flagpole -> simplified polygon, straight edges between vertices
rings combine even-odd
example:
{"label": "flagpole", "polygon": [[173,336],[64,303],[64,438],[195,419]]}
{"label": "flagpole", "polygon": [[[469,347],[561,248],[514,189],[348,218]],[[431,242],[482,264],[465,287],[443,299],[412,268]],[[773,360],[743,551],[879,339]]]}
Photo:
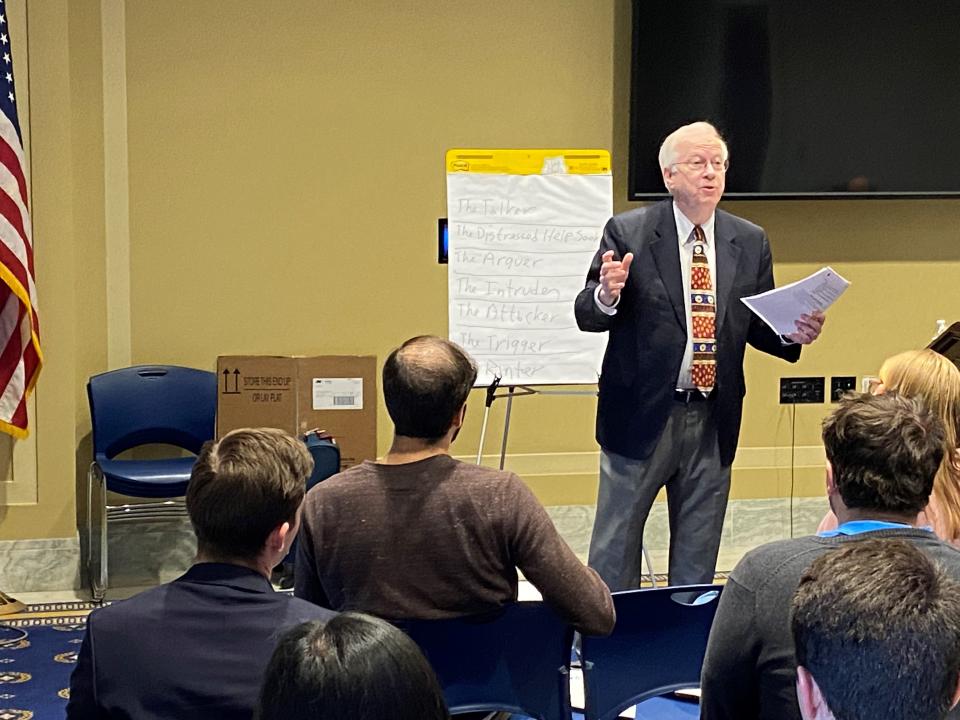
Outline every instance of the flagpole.
{"label": "flagpole", "polygon": [[23,603],[8,595],[2,591],[0,591],[0,615],[5,615],[17,613],[23,611],[26,607]]}

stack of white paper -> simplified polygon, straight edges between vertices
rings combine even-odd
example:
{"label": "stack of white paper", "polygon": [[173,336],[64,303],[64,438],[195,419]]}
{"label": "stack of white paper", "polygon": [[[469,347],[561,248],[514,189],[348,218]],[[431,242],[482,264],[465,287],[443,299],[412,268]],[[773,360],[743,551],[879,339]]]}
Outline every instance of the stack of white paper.
{"label": "stack of white paper", "polygon": [[741,299],[749,308],[779,335],[789,335],[797,331],[795,321],[799,319],[801,314],[810,314],[815,310],[824,311],[837,300],[850,283],[828,266],[803,279],[763,293]]}

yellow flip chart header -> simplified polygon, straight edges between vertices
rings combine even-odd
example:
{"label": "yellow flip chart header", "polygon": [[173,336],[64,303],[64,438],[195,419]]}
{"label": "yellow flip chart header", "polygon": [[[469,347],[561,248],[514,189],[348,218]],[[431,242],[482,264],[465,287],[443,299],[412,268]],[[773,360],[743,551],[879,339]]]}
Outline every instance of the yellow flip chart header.
{"label": "yellow flip chart header", "polygon": [[611,174],[610,151],[595,149],[451,149],[446,152],[446,165],[448,173],[466,172],[496,174],[530,175],[549,174]]}

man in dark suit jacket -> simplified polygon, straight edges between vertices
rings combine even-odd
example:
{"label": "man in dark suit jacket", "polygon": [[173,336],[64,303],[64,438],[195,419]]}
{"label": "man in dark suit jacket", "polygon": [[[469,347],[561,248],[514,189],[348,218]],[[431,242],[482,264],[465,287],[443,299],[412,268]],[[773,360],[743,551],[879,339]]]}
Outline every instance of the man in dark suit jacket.
{"label": "man in dark suit jacket", "polygon": [[796,332],[783,339],[750,312],[739,298],[773,289],[772,258],[763,228],[716,208],[723,192],[728,159],[727,147],[713,126],[698,122],[678,129],[665,140],[659,155],[664,181],[673,199],[618,215],[609,220],[574,310],[580,329],[593,332],[610,331],[598,390],[597,439],[602,448],[599,496],[589,561],[614,591],[638,586],[644,524],[658,490],[666,485],[671,529],[670,584],[710,583],[713,579],[745,391],[743,360],[746,344],[792,362],[799,358],[800,345],[814,341],[822,328],[823,314],[801,315]]}
{"label": "man in dark suit jacket", "polygon": [[263,674],[281,631],[302,621],[332,617],[334,613],[296,598],[274,592],[269,580],[271,569],[285,556],[298,529],[305,484],[314,464],[303,443],[276,429],[244,429],[231,432],[218,442],[205,445],[193,469],[185,501],[198,541],[197,563],[179,579],[91,613],[72,679],[66,717],[71,720],[101,719],[148,720],[153,718],[251,720]]}

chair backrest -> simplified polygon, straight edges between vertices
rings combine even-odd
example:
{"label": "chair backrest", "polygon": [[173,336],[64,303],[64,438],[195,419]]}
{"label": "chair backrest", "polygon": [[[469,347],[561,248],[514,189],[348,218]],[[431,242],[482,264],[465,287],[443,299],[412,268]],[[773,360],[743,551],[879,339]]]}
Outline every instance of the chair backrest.
{"label": "chair backrest", "polygon": [[581,647],[587,720],[612,720],[623,710],[652,697],[684,688],[699,686],[701,670],[707,642],[722,585],[698,585],[617,592],[612,594],[617,618],[615,628],[609,637],[583,637]]}
{"label": "chair backrest", "polygon": [[[306,491],[308,491],[320,482],[339,472],[341,455],[339,447],[331,437],[324,436],[314,431],[308,431],[304,436],[304,441],[314,461],[314,468],[306,483]],[[299,537],[295,537],[287,554],[282,561],[283,564],[291,564],[295,563],[299,541]]]}
{"label": "chair backrest", "polygon": [[569,697],[569,666],[574,631],[543,602],[516,602],[490,614],[451,619],[403,621],[397,624],[417,642],[437,674],[451,713],[506,711],[544,720],[569,720],[571,716]]}
{"label": "chair backrest", "polygon": [[304,441],[314,461],[314,468],[305,486],[308,491],[321,481],[339,472],[341,456],[340,450],[333,438],[321,435],[314,431],[310,431],[304,435]]}
{"label": "chair backrest", "polygon": [[159,443],[168,444],[198,453],[204,442],[214,438],[217,395],[216,373],[196,369],[165,365],[141,365],[101,373],[90,378],[87,387],[93,431],[94,457],[100,459],[109,459],[126,450],[142,445]]}

